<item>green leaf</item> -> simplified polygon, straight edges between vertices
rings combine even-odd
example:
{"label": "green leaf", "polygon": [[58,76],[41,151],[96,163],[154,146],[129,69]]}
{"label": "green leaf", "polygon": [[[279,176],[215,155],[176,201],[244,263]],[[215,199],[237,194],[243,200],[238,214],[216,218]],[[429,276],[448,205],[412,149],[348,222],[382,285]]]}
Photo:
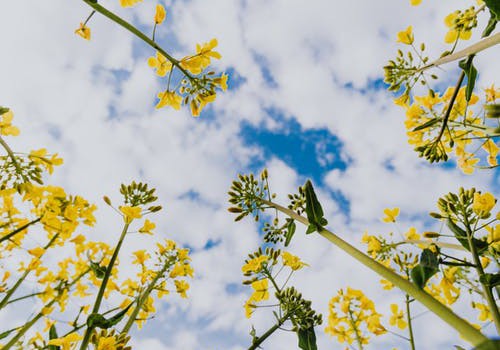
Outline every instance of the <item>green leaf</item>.
{"label": "green leaf", "polygon": [[467,77],[467,83],[465,96],[467,102],[470,101],[475,84],[476,79],[477,75],[477,69],[474,67],[473,62],[474,55],[470,55],[469,57],[460,61],[459,62],[459,67],[463,69]]}
{"label": "green leaf", "polygon": [[439,269],[439,264],[437,254],[435,253],[431,250],[426,248],[422,252],[420,258],[420,264],[425,267],[433,269]]}
{"label": "green leaf", "polygon": [[496,0],[484,0],[484,2],[491,12],[493,14],[496,16],[496,20],[500,20],[500,1]]}
{"label": "green leaf", "polygon": [[90,267],[94,273],[97,278],[100,279],[104,278],[106,271],[106,267],[101,266],[97,263],[90,260]]}
{"label": "green leaf", "polygon": [[6,113],[10,110],[9,108],[0,106],[0,116]]}
{"label": "green leaf", "polygon": [[493,274],[487,273],[483,274],[485,275],[480,276],[480,282],[490,288],[496,287],[496,286],[500,285],[500,273]]}
{"label": "green leaf", "polygon": [[106,319],[103,315],[96,313],[92,313],[87,320],[87,325],[89,328],[93,328],[97,327],[103,329],[107,329],[114,326],[121,321],[121,320],[133,304],[134,303],[130,303],[127,307],[119,312],[114,316],[108,319]]}
{"label": "green leaf", "polygon": [[416,285],[421,289],[423,289],[430,278],[440,270],[433,268],[431,268],[427,267],[421,264],[418,264],[411,270],[410,275],[413,282]]}
{"label": "green leaf", "polygon": [[298,345],[300,349],[307,350],[317,350],[316,338],[315,334],[314,327],[310,327],[312,328],[304,329],[300,329],[297,331],[298,339]]}
{"label": "green leaf", "polygon": [[425,129],[430,127],[437,123],[437,122],[441,120],[441,118],[433,118],[428,121],[414,128],[412,131],[413,132]]}
{"label": "green leaf", "polygon": [[312,181],[308,180],[305,185],[306,208],[306,212],[309,223],[310,224],[306,232],[308,234],[313,232],[322,230],[324,226],[328,224],[327,220],[323,216],[324,214],[321,205],[318,200],[311,182]]}
{"label": "green leaf", "polygon": [[499,17],[497,17],[491,10],[490,13],[490,18],[485,29],[484,30],[481,36],[484,38],[485,37],[489,36],[494,30],[498,21]]}
{"label": "green leaf", "polygon": [[[447,225],[450,230],[454,233],[455,237],[460,243],[464,248],[470,251],[469,243],[468,241],[466,232],[461,228],[452,220],[449,218],[447,218]],[[473,237],[472,241],[477,250],[480,255],[485,252],[488,248],[488,243],[484,241],[477,239]]]}
{"label": "green leaf", "polygon": [[0,339],[3,339],[10,335],[10,333],[11,333],[17,330],[19,328],[14,328],[9,330],[8,330],[1,333],[0,334]]}
{"label": "green leaf", "polygon": [[288,221],[287,230],[285,236],[285,242],[284,244],[286,248],[289,245],[294,234],[296,229],[296,225],[293,219],[287,219]]}
{"label": "green leaf", "polygon": [[[49,340],[56,339],[58,338],[58,336],[56,328],[54,324],[50,327],[49,332]],[[54,345],[49,345],[48,348],[48,350],[60,350],[61,348],[60,346]]]}

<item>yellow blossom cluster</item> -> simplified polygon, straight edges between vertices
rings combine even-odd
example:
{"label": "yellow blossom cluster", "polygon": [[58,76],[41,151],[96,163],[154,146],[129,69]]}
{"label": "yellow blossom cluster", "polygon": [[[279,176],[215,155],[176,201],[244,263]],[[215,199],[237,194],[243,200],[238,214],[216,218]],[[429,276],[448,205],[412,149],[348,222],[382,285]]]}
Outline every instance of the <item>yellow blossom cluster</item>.
{"label": "yellow blossom cluster", "polygon": [[360,344],[368,344],[371,334],[378,336],[387,332],[385,328],[381,323],[381,319],[382,315],[377,312],[373,301],[366,297],[361,290],[358,290],[347,287],[346,290],[342,289],[330,300],[329,305],[328,325],[325,329],[326,333],[337,338],[338,342],[351,344],[356,340]]}

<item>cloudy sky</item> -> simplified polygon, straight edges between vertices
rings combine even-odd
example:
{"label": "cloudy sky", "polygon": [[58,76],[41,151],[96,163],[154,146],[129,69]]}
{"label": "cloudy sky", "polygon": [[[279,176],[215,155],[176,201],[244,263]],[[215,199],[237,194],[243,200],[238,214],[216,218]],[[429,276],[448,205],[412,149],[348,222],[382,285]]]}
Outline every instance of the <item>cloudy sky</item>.
{"label": "cloudy sky", "polygon": [[[402,212],[401,231],[413,225],[419,231],[440,226],[427,220],[426,213],[434,209],[437,197],[460,186],[474,186],[500,195],[499,179],[493,172],[479,172],[467,177],[453,167],[430,166],[415,155],[405,138],[404,112],[392,103],[391,95],[384,90],[382,66],[396,53],[396,33],[412,24],[417,42],[426,42],[429,51],[438,54],[444,50],[444,16],[456,9],[469,7],[471,2],[454,0],[424,1],[420,7],[412,7],[404,0],[338,2],[330,1],[260,0],[164,1],[168,19],[157,31],[157,41],[177,58],[193,52],[195,45],[217,37],[222,58],[214,67],[229,74],[229,90],[198,118],[191,118],[188,110],[154,109],[157,92],[165,88],[145,62],[155,52],[129,33],[97,14],[91,19],[92,41],[84,41],[73,32],[91,11],[83,1],[5,1],[0,4],[1,64],[0,104],[11,108],[22,134],[10,142],[15,150],[46,148],[61,155],[66,161],[49,180],[98,204],[98,227],[88,235],[112,243],[119,235],[120,218],[101,201],[104,194],[119,201],[118,186],[136,179],[156,187],[164,211],[156,219],[158,237],[170,237],[191,248],[196,275],[187,300],[169,296],[158,307],[158,314],[142,331],[135,333],[137,349],[243,349],[248,347],[252,323],[262,333],[274,318],[268,309],[259,310],[250,321],[245,318],[242,306],[250,291],[242,286],[241,266],[247,254],[255,250],[260,242],[258,227],[251,220],[235,223],[227,210],[227,189],[237,174],[269,168],[272,189],[282,201],[308,178],[313,179],[333,231],[357,245],[364,230],[374,234],[396,229],[379,222],[384,208],[399,206]],[[377,302],[378,311],[389,314],[389,303],[402,300],[398,293],[382,294],[375,276],[319,237],[299,235],[289,248],[312,266],[296,274],[292,281],[326,318],[328,300],[343,286],[362,289]],[[418,346],[425,350],[443,345],[464,344],[448,326],[429,313],[416,319]],[[120,9],[117,0],[102,0],[103,4],[149,33],[156,2],[146,0],[132,9]],[[480,73],[477,87],[484,88],[499,80],[499,65],[493,63],[500,51],[493,48],[475,60]],[[287,349],[296,347],[295,335],[281,331],[264,344],[264,349]],[[372,348],[406,347],[397,338],[387,335]],[[323,334],[322,327],[317,330],[320,349],[338,348],[336,341]],[[447,84],[455,80],[457,70],[453,64],[438,72]],[[132,238],[122,255],[126,256],[140,244],[151,247],[153,243]]]}

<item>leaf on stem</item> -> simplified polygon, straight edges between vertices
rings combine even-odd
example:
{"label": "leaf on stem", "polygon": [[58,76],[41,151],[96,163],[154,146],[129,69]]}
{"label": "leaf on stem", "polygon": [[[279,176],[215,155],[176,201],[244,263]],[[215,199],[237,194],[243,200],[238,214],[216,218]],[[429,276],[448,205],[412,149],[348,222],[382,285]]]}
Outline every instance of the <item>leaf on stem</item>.
{"label": "leaf on stem", "polygon": [[[460,243],[463,247],[470,251],[470,248],[466,232],[455,223],[452,219],[448,218],[446,221],[448,228],[454,233],[455,237]],[[478,254],[480,255],[488,249],[488,242],[484,241],[472,237],[472,241],[476,249]]]}
{"label": "leaf on stem", "polygon": [[[59,339],[56,328],[54,324],[52,324],[49,330],[49,340],[55,339]],[[54,345],[48,345],[48,350],[60,350],[61,348],[60,346]]]}
{"label": "leaf on stem", "polygon": [[294,220],[292,219],[287,219],[288,223],[287,228],[285,235],[285,241],[284,246],[286,247],[289,245],[294,234],[296,229],[296,225]]}
{"label": "leaf on stem", "polygon": [[300,349],[307,350],[317,350],[316,338],[315,334],[314,327],[311,327],[307,329],[300,329],[297,331],[298,339],[298,345]]}
{"label": "leaf on stem", "polygon": [[437,254],[433,252],[429,249],[424,249],[420,257],[420,263],[413,268],[410,273],[412,281],[421,289],[423,289],[430,278],[439,271],[439,265],[437,257]]}
{"label": "leaf on stem", "polygon": [[306,233],[307,235],[313,232],[322,230],[324,226],[328,224],[327,220],[323,216],[324,214],[321,205],[318,200],[310,180],[308,180],[305,185],[306,208],[306,212],[309,223]]}
{"label": "leaf on stem", "polygon": [[466,101],[469,102],[471,98],[472,94],[474,88],[477,75],[477,69],[474,67],[473,62],[474,55],[470,55],[469,57],[460,61],[459,62],[459,66],[465,73],[467,77],[467,83],[465,97],[466,97]]}

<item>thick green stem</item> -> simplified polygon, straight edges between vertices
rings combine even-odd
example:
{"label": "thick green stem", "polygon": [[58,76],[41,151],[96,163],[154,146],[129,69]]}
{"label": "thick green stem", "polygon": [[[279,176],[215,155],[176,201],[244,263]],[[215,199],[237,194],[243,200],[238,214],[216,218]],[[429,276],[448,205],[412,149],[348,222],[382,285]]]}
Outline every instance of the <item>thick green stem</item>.
{"label": "thick green stem", "polygon": [[185,69],[181,66],[179,61],[170,55],[166,52],[153,40],[139,30],[134,26],[120,17],[105,8],[97,3],[91,0],[82,0],[87,4],[93,8],[93,9],[129,31],[152,47],[158,51],[176,67],[188,78],[193,81],[196,79]]}
{"label": "thick green stem", "polygon": [[[106,269],[106,271],[99,289],[91,314],[98,313],[105,291],[109,278],[110,278],[113,267],[117,258],[127,232],[130,223],[126,222],[124,226],[118,242],[115,248],[109,264]],[[84,350],[87,348],[93,328],[88,326],[84,335],[80,348],[80,350]]]}
{"label": "thick green stem", "polygon": [[488,48],[496,45],[500,43],[500,33],[495,34],[495,35],[485,38],[474,44],[462,50],[452,54],[443,57],[438,59],[431,63],[419,69],[419,71],[423,71],[427,69],[445,64],[475,54]]}
{"label": "thick green stem", "polygon": [[485,275],[478,252],[476,247],[473,241],[473,232],[471,228],[469,223],[468,216],[464,212],[464,223],[467,235],[468,242],[475,266],[481,285],[483,289],[483,295],[486,300],[496,328],[498,334],[500,334],[500,313],[494,297],[492,292],[492,288],[488,285],[483,282],[481,282],[485,276]]}
{"label": "thick green stem", "polygon": [[247,349],[249,350],[254,350],[260,347],[261,344],[280,327],[288,319],[289,315],[287,314],[278,320],[278,322],[269,329],[263,334],[259,337],[253,341],[252,345]]}
{"label": "thick green stem", "polygon": [[[341,249],[355,259],[385,279],[391,282],[397,287],[421,303],[445,322],[456,330],[470,343],[475,346],[488,341],[488,338],[466,321],[454,313],[447,307],[427,293],[385,266],[381,264],[328,230],[322,229],[319,234]],[[309,225],[308,220],[289,209],[264,199],[260,198],[261,202],[280,211],[295,220],[307,226]]]}
{"label": "thick green stem", "polygon": [[415,350],[415,344],[413,331],[412,320],[410,310],[410,304],[411,300],[408,294],[405,295],[406,311],[407,320],[409,332],[409,340],[411,345],[411,349],[414,350]]}

